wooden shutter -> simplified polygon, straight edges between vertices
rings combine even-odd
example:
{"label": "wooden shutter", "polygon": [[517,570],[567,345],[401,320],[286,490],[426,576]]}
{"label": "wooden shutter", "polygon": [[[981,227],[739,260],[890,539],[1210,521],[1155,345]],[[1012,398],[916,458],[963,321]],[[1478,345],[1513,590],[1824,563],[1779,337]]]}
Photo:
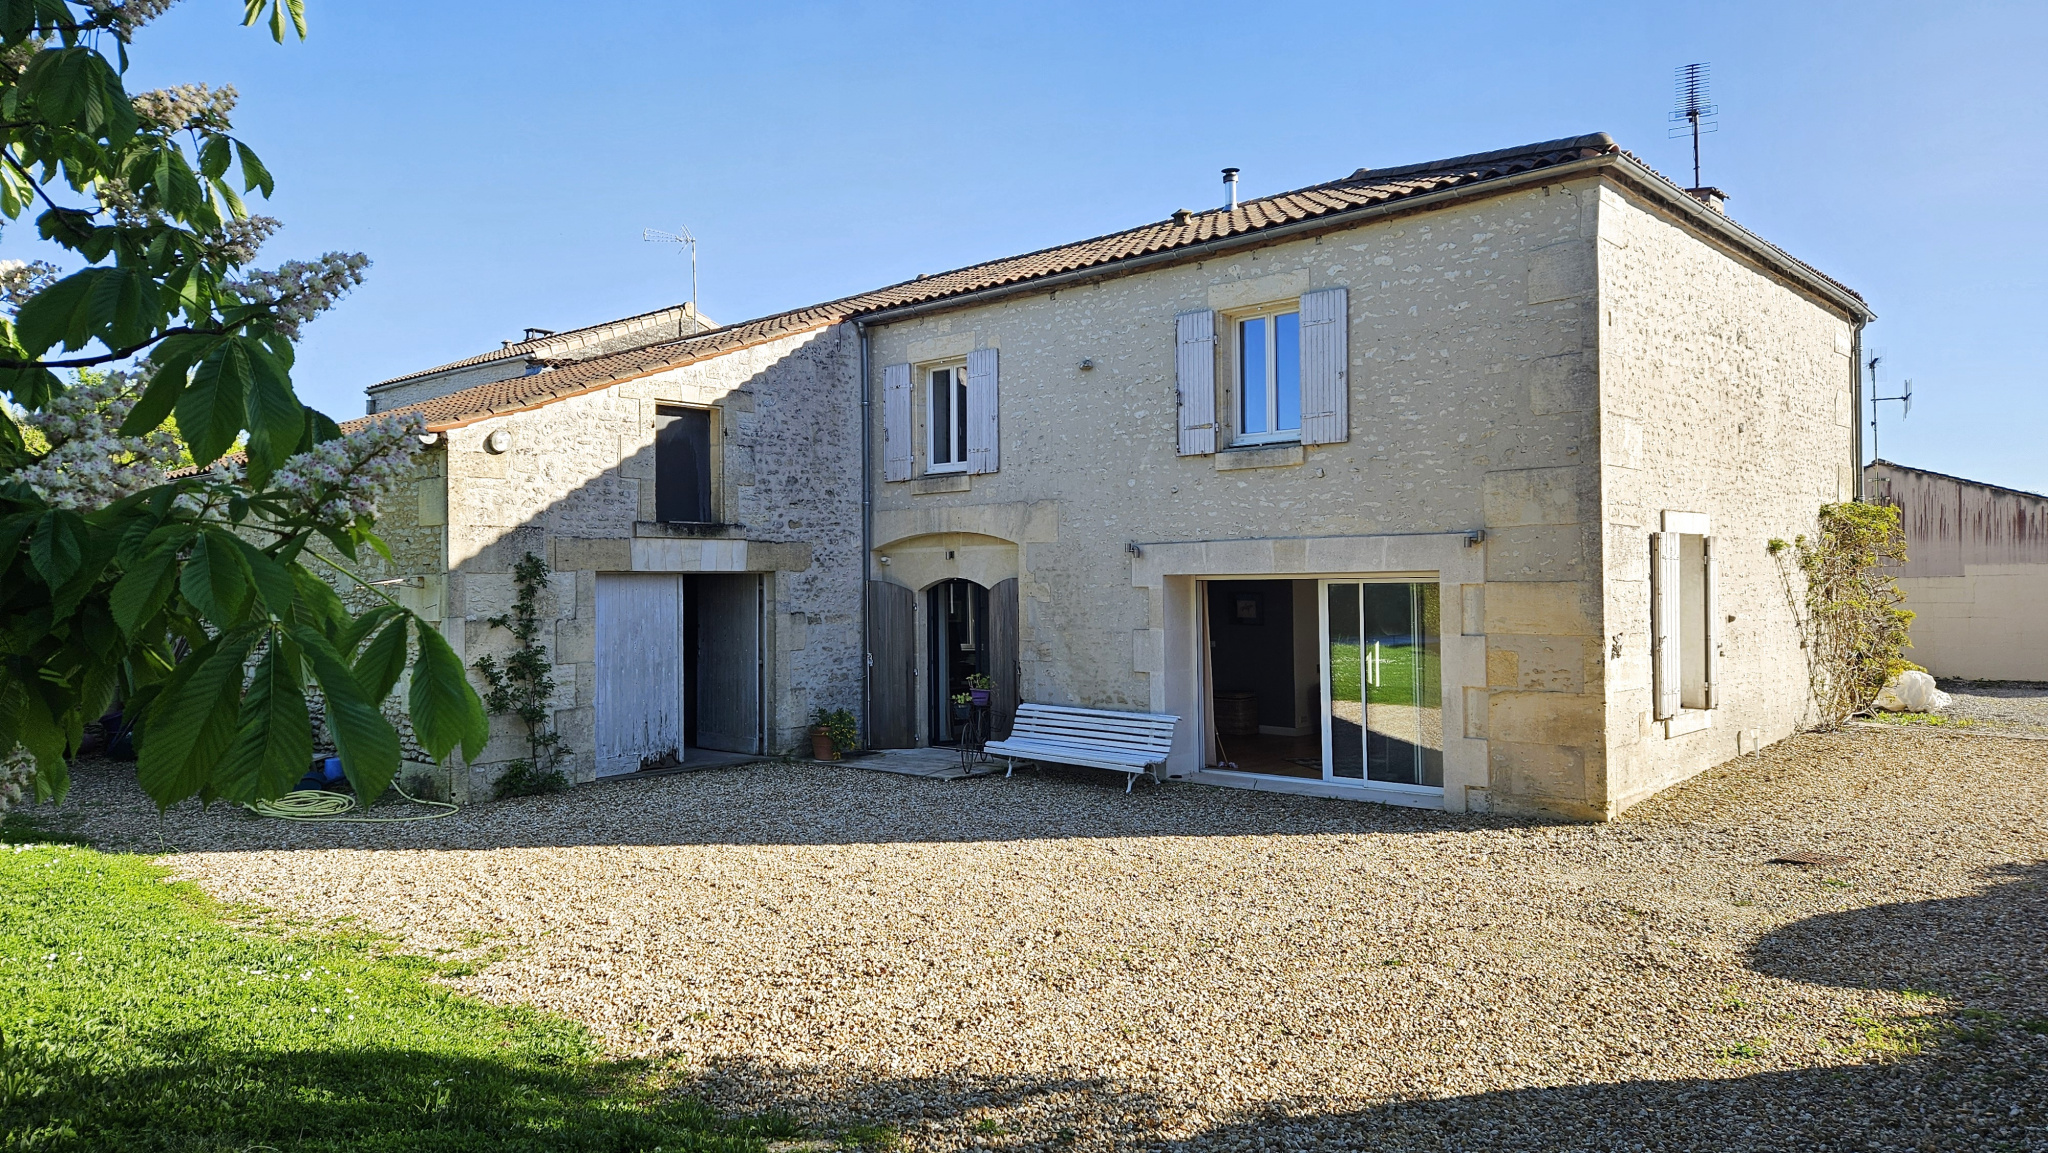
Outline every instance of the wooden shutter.
{"label": "wooden shutter", "polygon": [[869,685],[869,745],[876,748],[907,748],[916,746],[915,593],[908,587],[884,581],[867,581]]}
{"label": "wooden shutter", "polygon": [[1348,439],[1348,292],[1343,286],[1309,292],[1300,297],[1300,330],[1301,440],[1303,444],[1341,443]]}
{"label": "wooden shutter", "polygon": [[1216,450],[1215,334],[1213,310],[1202,310],[1179,314],[1176,319],[1177,331],[1176,368],[1179,455],[1213,454]]}
{"label": "wooden shutter", "polygon": [[1705,643],[1704,648],[1704,706],[1709,709],[1718,708],[1720,703],[1718,689],[1718,648],[1721,638],[1721,623],[1717,605],[1717,567],[1713,536],[1703,537],[1704,555],[1704,573],[1703,586]]}
{"label": "wooden shutter", "polygon": [[990,674],[994,682],[991,698],[990,728],[992,737],[1006,740],[1011,734],[1020,699],[1020,611],[1018,578],[1012,577],[996,583],[989,591],[989,623],[988,634]]}
{"label": "wooden shutter", "polygon": [[1681,652],[1678,609],[1681,601],[1680,534],[1673,532],[1651,533],[1651,618],[1654,713],[1655,719],[1667,719],[1681,712]]}
{"label": "wooden shutter", "polygon": [[910,364],[887,365],[883,371],[883,400],[884,468],[886,481],[908,481],[913,473],[911,378]]}
{"label": "wooden shutter", "polygon": [[999,398],[998,383],[998,351],[993,348],[969,352],[966,369],[967,444],[967,471],[971,474],[995,473],[998,469]]}

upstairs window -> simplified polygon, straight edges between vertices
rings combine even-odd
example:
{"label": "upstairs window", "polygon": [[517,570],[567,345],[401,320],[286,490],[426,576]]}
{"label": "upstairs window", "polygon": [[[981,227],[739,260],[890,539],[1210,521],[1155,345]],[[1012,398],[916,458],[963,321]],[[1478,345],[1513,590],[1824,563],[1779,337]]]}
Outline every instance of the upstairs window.
{"label": "upstairs window", "polygon": [[657,406],[655,419],[656,519],[663,522],[706,523],[712,522],[710,426],[711,410],[699,408]]}
{"label": "upstairs window", "polygon": [[1236,442],[1250,444],[1299,440],[1301,435],[1301,329],[1299,308],[1291,305],[1282,310],[1241,317],[1236,321],[1239,398]]}
{"label": "upstairs window", "polygon": [[968,468],[968,384],[965,364],[930,369],[928,377],[928,473],[963,472]]}

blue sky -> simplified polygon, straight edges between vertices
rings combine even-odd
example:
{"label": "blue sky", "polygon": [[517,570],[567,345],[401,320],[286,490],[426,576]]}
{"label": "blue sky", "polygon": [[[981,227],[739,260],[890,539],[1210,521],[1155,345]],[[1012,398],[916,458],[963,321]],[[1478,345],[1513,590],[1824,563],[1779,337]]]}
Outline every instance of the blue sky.
{"label": "blue sky", "polygon": [[[196,79],[240,88],[239,127],[280,180],[267,212],[286,221],[265,262],[342,248],[373,257],[369,283],[309,329],[296,374],[306,398],[338,416],[361,412],[364,384],[494,347],[527,325],[563,329],[675,303],[688,296],[688,267],[674,248],[641,241],[642,228],[688,226],[701,240],[703,310],[728,323],[950,267],[1115,230],[1218,200],[1220,166],[1241,166],[1246,196],[1306,185],[1352,171],[1601,130],[1673,176],[1689,164],[1686,144],[1666,137],[1674,65],[1711,60],[1721,130],[1705,140],[1705,179],[1731,192],[1733,216],[1867,296],[1880,316],[1866,340],[1886,354],[1885,384],[1915,380],[1911,419],[1887,405],[1880,444],[1888,459],[2047,492],[2048,227],[2038,75],[2048,51],[2048,4],[1711,4],[932,4],[414,3],[308,0],[312,39],[282,46],[239,26],[234,0],[188,0],[139,38],[131,89]],[[30,229],[17,225],[0,246],[22,256]]]}

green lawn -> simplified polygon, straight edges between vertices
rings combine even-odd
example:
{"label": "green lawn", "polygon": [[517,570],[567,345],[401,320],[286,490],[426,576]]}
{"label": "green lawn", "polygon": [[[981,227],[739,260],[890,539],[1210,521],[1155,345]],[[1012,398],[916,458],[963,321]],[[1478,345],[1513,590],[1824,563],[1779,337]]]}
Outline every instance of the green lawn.
{"label": "green lawn", "polygon": [[[1440,707],[1441,659],[1436,645],[1420,649],[1406,645],[1381,645],[1381,683],[1373,687],[1370,699],[1372,703],[1421,705],[1432,708]],[[1333,700],[1359,700],[1363,672],[1363,650],[1359,644],[1336,643],[1330,646]],[[1421,672],[1421,699],[1416,698],[1417,665]]]}
{"label": "green lawn", "polygon": [[[601,1061],[581,1027],[530,1010],[490,1007],[428,982],[448,965],[396,955],[374,938],[247,929],[227,924],[220,909],[189,884],[172,884],[150,860],[60,844],[0,845],[0,1149],[242,1151],[759,1150],[767,1139],[799,1135],[787,1119],[721,1120],[697,1101],[670,1098],[640,1064]],[[15,814],[3,828],[10,842],[34,838],[32,827]]]}

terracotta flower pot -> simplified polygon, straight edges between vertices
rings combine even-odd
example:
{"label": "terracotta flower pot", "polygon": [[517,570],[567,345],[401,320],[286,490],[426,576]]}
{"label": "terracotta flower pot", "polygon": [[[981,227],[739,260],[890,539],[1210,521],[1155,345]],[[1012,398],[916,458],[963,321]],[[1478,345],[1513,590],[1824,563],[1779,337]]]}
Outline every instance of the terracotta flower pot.
{"label": "terracotta flower pot", "polygon": [[813,759],[823,761],[833,761],[841,758],[830,735],[821,728],[814,727],[809,733],[812,743]]}

